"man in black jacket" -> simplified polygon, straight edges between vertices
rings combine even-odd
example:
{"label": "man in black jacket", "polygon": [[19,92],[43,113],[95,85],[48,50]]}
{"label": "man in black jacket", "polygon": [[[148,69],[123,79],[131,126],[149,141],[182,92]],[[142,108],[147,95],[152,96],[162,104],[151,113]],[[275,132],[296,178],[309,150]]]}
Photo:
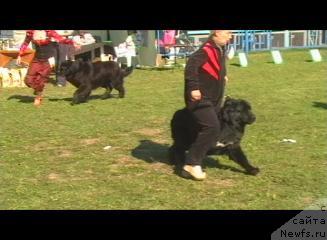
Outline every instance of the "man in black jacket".
{"label": "man in black jacket", "polygon": [[186,106],[192,113],[193,116],[201,127],[195,142],[190,147],[188,156],[182,171],[182,176],[186,177],[190,177],[196,180],[202,180],[206,178],[206,173],[202,171],[202,162],[205,157],[207,152],[214,144],[220,132],[220,124],[216,114],[220,109],[224,94],[224,90],[227,79],[225,62],[226,56],[226,52],[225,48],[232,36],[230,30],[213,30],[210,35],[208,41],[203,44],[189,59],[185,69],[185,90],[184,94]]}
{"label": "man in black jacket", "polygon": [[[64,61],[73,58],[74,48],[70,45],[59,43],[57,44],[56,49],[57,50],[55,58],[56,60],[56,82],[58,87],[65,87],[67,82],[65,76],[61,75],[59,72],[60,66]],[[68,37],[73,35],[74,31],[75,30],[56,30],[57,33],[61,36],[65,38],[69,38]]]}

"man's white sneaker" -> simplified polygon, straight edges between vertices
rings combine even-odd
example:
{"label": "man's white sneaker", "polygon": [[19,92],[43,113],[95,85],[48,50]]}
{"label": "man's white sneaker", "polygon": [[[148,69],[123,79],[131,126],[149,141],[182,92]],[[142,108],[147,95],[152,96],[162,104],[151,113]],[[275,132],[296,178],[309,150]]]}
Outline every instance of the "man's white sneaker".
{"label": "man's white sneaker", "polygon": [[193,165],[184,165],[181,175],[186,178],[190,178],[190,177],[196,180],[204,180],[206,177],[206,173],[202,171],[202,167],[199,165],[191,166]]}

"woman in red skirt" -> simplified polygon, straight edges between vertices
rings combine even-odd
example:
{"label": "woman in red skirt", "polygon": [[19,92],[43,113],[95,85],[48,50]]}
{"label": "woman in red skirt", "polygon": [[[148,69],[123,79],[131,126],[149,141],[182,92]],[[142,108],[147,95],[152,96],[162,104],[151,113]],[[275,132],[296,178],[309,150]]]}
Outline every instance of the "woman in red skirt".
{"label": "woman in red skirt", "polygon": [[61,36],[54,30],[27,30],[25,39],[20,49],[18,58],[17,59],[17,64],[21,64],[21,57],[24,52],[27,48],[30,42],[34,43],[35,49],[35,56],[32,62],[29,67],[25,82],[27,86],[33,89],[36,96],[34,100],[34,106],[40,106],[42,101],[42,95],[45,84],[48,80],[51,71],[51,67],[48,60],[54,56],[55,47],[54,46],[54,41],[61,43],[74,45],[77,49],[81,47],[75,44],[71,39],[67,39]]}

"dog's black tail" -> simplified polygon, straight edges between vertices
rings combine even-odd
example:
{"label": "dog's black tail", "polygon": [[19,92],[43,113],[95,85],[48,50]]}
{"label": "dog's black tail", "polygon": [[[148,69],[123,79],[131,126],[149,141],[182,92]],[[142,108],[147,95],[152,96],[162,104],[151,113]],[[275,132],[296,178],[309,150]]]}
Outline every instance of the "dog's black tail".
{"label": "dog's black tail", "polygon": [[129,66],[131,67],[126,67],[123,71],[124,77],[128,76],[129,75],[133,72],[134,68],[133,66]]}

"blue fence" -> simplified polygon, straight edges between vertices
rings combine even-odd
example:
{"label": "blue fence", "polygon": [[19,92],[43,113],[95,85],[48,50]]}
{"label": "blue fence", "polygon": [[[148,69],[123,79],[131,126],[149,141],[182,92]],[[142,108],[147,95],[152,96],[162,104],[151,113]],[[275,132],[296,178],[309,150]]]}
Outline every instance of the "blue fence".
{"label": "blue fence", "polygon": [[287,30],[283,31],[261,30],[239,30],[233,32],[233,38],[231,42],[237,52],[243,52],[247,53],[255,51],[263,51],[279,49],[302,48],[320,48],[327,47],[327,30]]}
{"label": "blue fence", "polygon": [[[231,41],[231,47],[232,45],[237,52],[243,52],[247,53],[257,51],[266,51],[278,49],[303,48],[320,48],[327,47],[327,30],[287,30],[283,31],[261,30],[233,30],[233,37]],[[187,31],[187,36],[189,40],[193,45],[195,49],[201,45],[207,38],[210,32],[209,30],[194,30],[190,31]]]}
{"label": "blue fence", "polygon": [[240,30],[236,31],[233,31],[233,37],[231,41],[231,45],[237,50],[235,51],[243,51],[247,53],[251,51],[255,51],[264,50],[270,49],[272,44],[272,31],[270,30]]}

